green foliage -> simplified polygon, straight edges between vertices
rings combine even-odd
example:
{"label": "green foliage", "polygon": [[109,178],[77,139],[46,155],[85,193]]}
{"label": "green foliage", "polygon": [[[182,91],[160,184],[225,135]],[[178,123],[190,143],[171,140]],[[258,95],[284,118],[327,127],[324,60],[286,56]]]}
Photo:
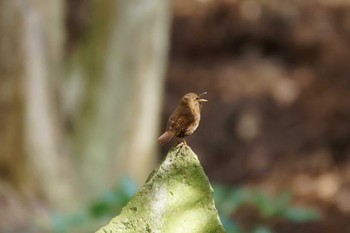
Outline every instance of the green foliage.
{"label": "green foliage", "polygon": [[126,204],[138,190],[136,183],[128,177],[123,177],[120,182],[119,185],[112,189],[105,192],[99,199],[92,203],[87,208],[80,212],[67,215],[56,214],[52,215],[51,219],[53,227],[55,233],[66,233],[82,227],[94,221],[102,219],[109,219],[120,213],[122,207],[126,205]]}
{"label": "green foliage", "polygon": [[[302,207],[297,207],[293,206],[291,193],[285,192],[273,198],[261,192],[245,188],[231,188],[218,185],[214,185],[214,189],[215,203],[218,210],[221,215],[221,219],[228,233],[241,233],[246,232],[240,228],[237,223],[233,222],[230,218],[231,215],[241,207],[247,205],[254,206],[262,217],[266,219],[271,218],[277,218],[299,223],[320,219],[319,213],[313,209]],[[270,229],[265,226],[256,226],[252,233],[273,233]]]}
{"label": "green foliage", "polygon": [[268,228],[263,226],[259,226],[255,228],[253,232],[254,233],[272,233],[272,231]]}
{"label": "green foliage", "polygon": [[284,217],[292,221],[297,222],[305,222],[315,220],[320,218],[320,215],[316,210],[312,209],[305,209],[307,208],[302,209],[302,208],[291,207],[287,209],[284,214]]}
{"label": "green foliage", "polygon": [[223,215],[220,215],[220,219],[225,228],[225,230],[229,233],[241,233],[242,231],[239,225],[236,223],[231,219]]}
{"label": "green foliage", "polygon": [[101,198],[91,205],[88,210],[89,214],[94,218],[98,218],[106,216],[113,216],[120,212],[121,208],[128,202],[137,191],[138,188],[134,181],[127,177],[124,177],[121,181],[119,185],[115,188],[104,193]]}
{"label": "green foliage", "polygon": [[[245,188],[233,188],[214,185],[215,204],[220,214],[220,218],[228,233],[246,233],[237,222],[234,222],[231,217],[233,213],[243,206],[248,205],[255,206],[263,218],[279,218],[298,223],[310,221],[319,219],[319,214],[316,210],[308,208],[296,207],[292,205],[292,196],[289,192],[285,192],[273,198],[258,191]],[[102,219],[109,220],[120,213],[122,207],[131,199],[138,189],[137,185],[129,177],[124,177],[116,187],[107,191],[97,200],[92,203],[84,210],[78,213],[74,213],[69,215],[54,214],[51,218],[55,233],[68,233],[80,228],[85,225]],[[256,225],[251,233],[273,233],[267,226]]]}

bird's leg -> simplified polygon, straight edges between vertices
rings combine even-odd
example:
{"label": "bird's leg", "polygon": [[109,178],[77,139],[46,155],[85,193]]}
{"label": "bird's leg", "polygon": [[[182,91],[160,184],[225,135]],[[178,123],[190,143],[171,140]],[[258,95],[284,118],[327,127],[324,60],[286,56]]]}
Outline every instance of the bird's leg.
{"label": "bird's leg", "polygon": [[181,151],[186,144],[187,147],[187,144],[184,138],[182,138],[182,142],[183,141],[181,144],[180,149]]}
{"label": "bird's leg", "polygon": [[174,149],[176,147],[180,144],[180,140],[179,142],[178,138],[175,137],[175,139],[176,143],[172,146],[170,150]]}

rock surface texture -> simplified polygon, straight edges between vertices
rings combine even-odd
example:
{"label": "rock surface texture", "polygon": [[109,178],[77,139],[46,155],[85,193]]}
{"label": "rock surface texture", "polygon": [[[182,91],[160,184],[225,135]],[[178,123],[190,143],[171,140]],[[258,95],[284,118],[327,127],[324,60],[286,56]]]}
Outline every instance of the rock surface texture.
{"label": "rock surface texture", "polygon": [[190,147],[180,144],[169,151],[165,160],[161,163],[160,167],[154,170],[142,188],[122,210],[121,214],[113,219],[109,224],[101,228],[97,233],[112,233],[119,232],[132,233],[136,232],[157,233],[224,233],[225,231],[219,219],[217,211],[214,204],[213,195],[213,191],[196,155]]}

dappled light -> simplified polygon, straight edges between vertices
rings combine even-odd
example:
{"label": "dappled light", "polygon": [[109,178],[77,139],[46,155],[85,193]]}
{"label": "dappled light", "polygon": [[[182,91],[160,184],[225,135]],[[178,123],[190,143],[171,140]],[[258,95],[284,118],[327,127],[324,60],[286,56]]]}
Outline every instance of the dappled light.
{"label": "dappled light", "polygon": [[[350,233],[350,0],[154,0],[137,1],[123,0],[48,0],[5,0],[0,3],[0,233],[77,233],[94,232],[105,227],[114,231],[113,224],[124,229],[134,227],[142,232],[189,232],[210,233],[224,230],[228,233]],[[199,158],[171,154],[185,135],[187,144],[183,152],[193,151]],[[179,123],[170,130],[166,121],[176,118]],[[179,100],[188,93],[195,97],[188,102]],[[176,106],[182,106],[175,117],[171,117]],[[154,176],[165,172],[168,176]],[[200,93],[206,93],[203,100]]]}

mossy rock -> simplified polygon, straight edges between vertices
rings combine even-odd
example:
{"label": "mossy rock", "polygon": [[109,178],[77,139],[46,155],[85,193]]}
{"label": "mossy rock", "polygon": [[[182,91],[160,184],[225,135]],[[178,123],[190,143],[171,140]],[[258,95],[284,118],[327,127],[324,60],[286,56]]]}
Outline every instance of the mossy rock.
{"label": "mossy rock", "polygon": [[154,170],[142,188],[128,203],[122,210],[121,214],[113,219],[109,224],[100,229],[97,233],[114,233],[118,232],[133,233],[164,233],[224,233],[225,231],[220,221],[214,204],[213,195],[213,191],[196,155],[187,145],[180,144],[168,152],[166,159],[161,163],[160,167]]}

